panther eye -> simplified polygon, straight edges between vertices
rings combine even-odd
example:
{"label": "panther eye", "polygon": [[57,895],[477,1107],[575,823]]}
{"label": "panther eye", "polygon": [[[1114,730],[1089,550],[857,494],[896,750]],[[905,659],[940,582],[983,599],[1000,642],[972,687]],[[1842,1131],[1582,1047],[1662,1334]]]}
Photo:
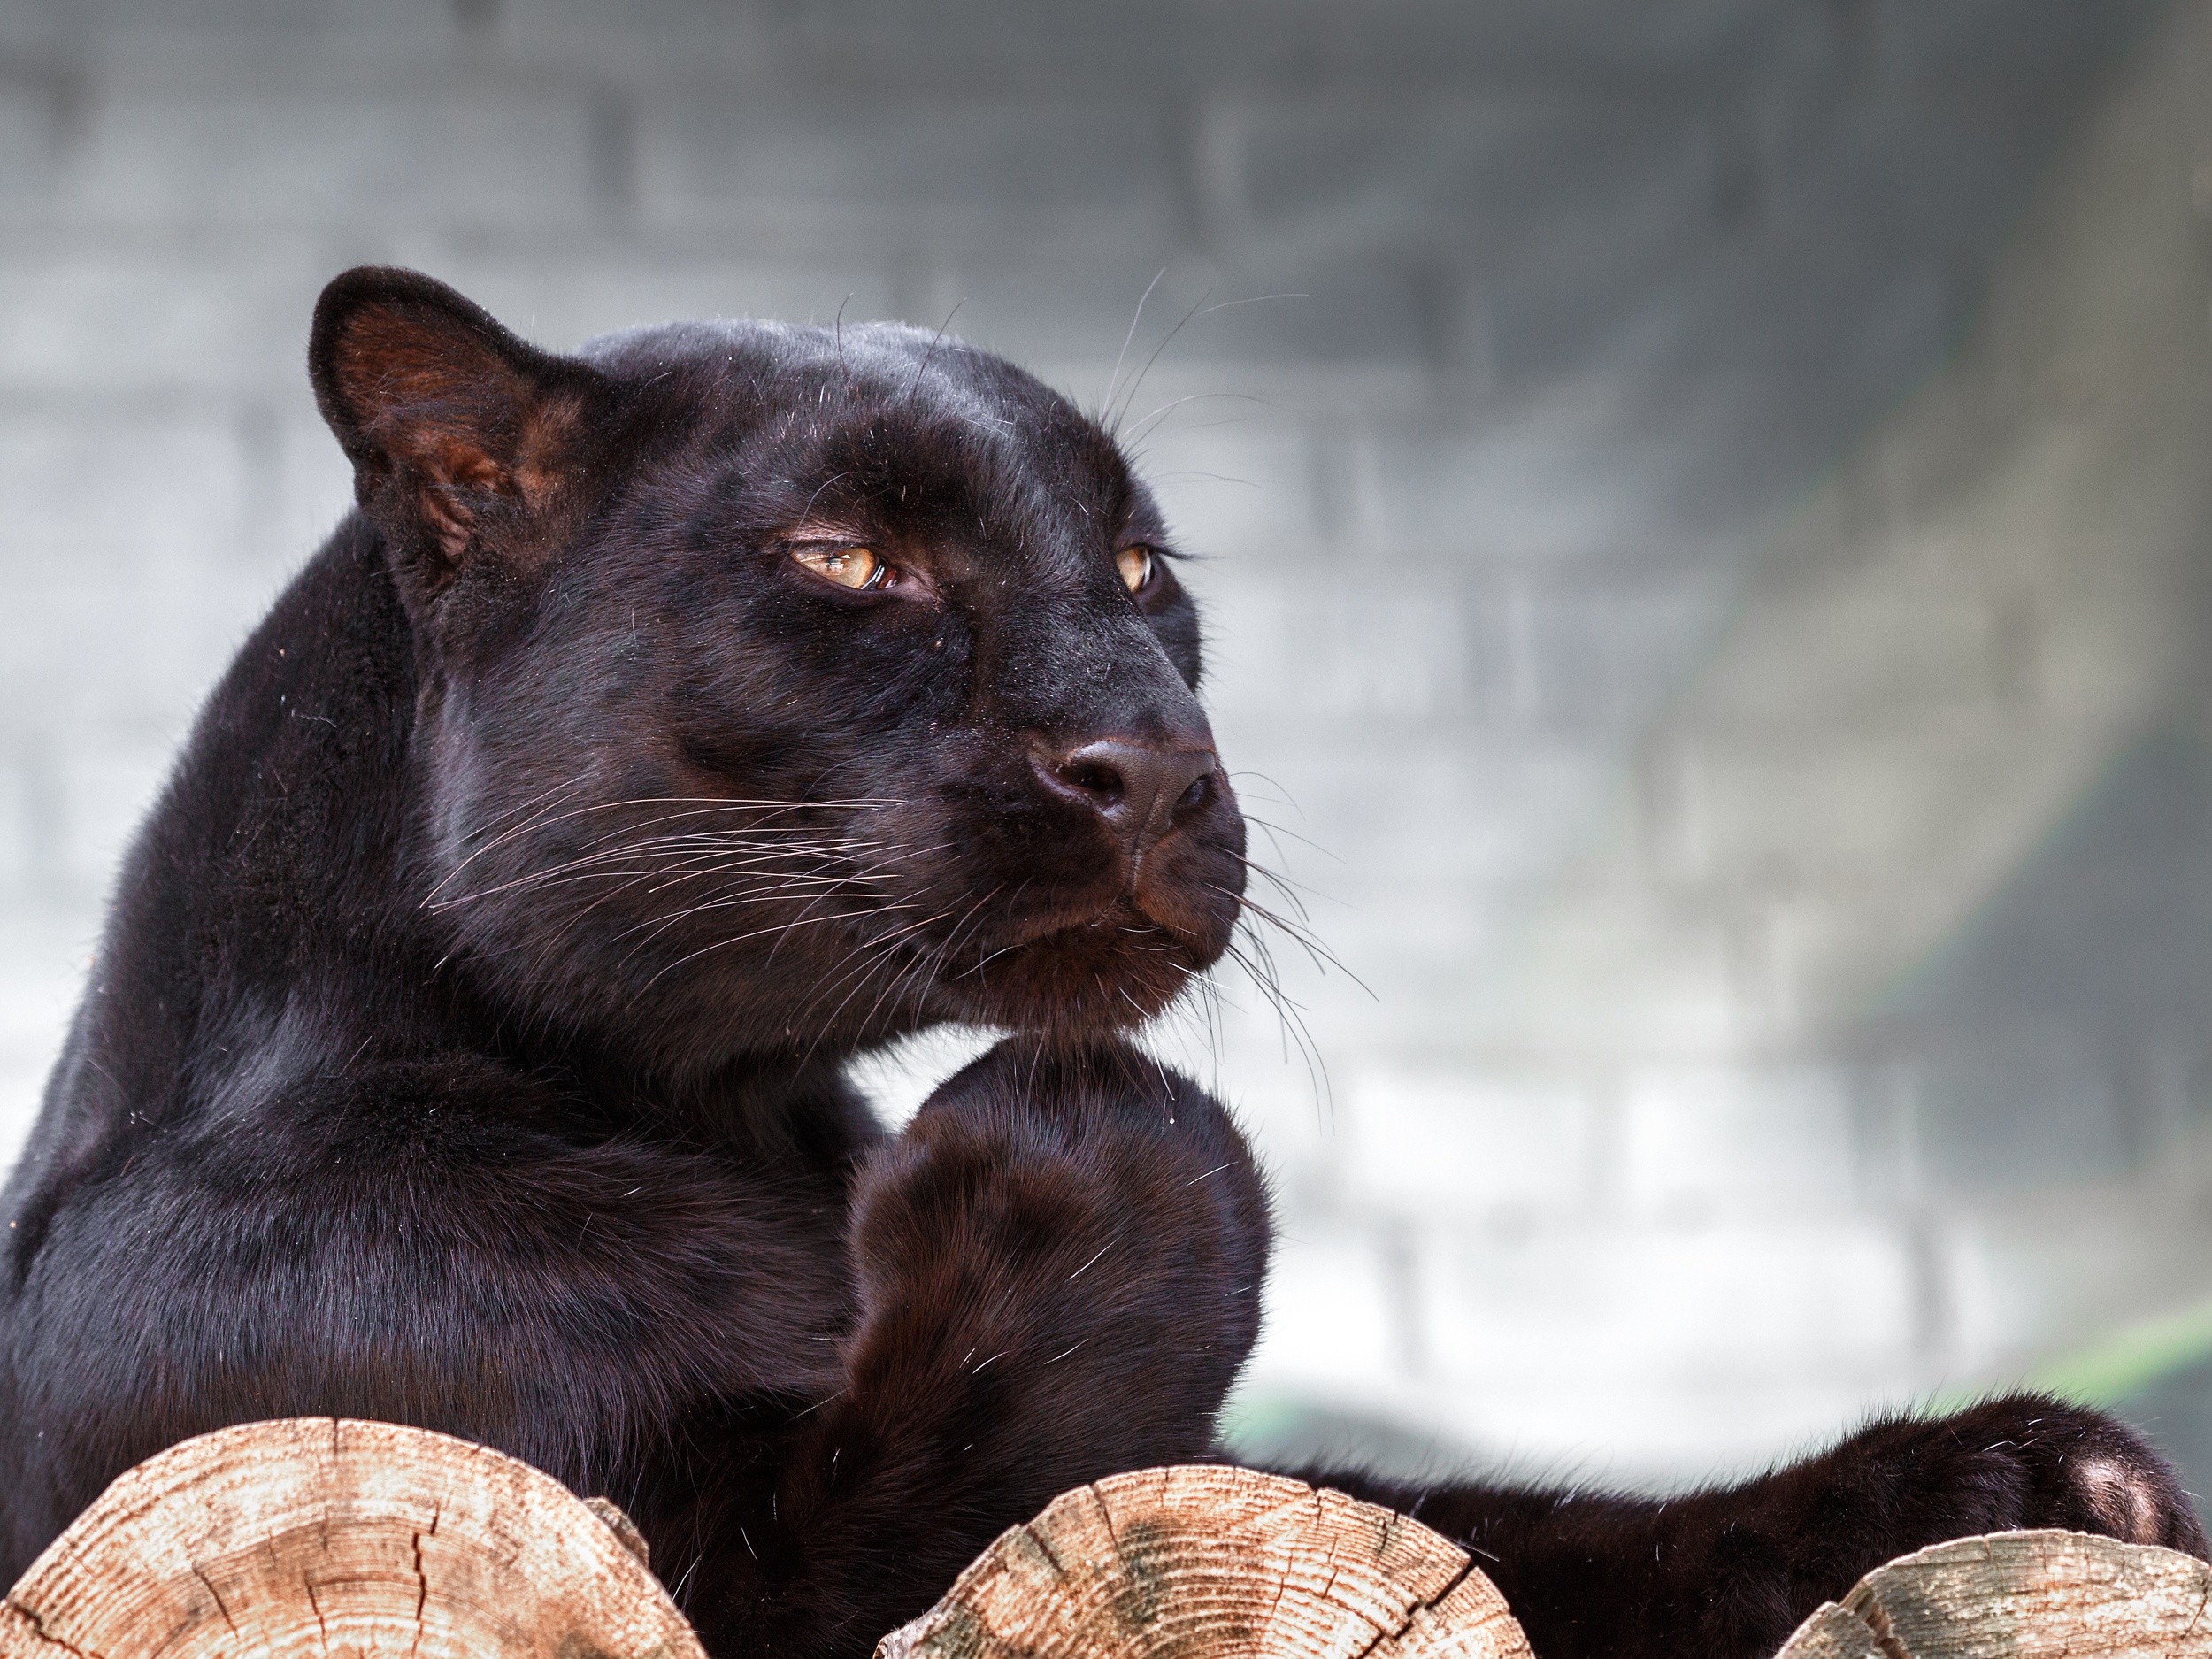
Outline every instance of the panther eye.
{"label": "panther eye", "polygon": [[1153,572],[1153,557],[1149,549],[1141,546],[1132,546],[1122,549],[1116,554],[1115,562],[1126,588],[1133,594],[1141,591],[1150,581]]}
{"label": "panther eye", "polygon": [[895,580],[895,569],[881,559],[874,550],[863,545],[837,548],[802,548],[793,550],[792,558],[804,567],[833,582],[853,589],[872,589],[887,586]]}

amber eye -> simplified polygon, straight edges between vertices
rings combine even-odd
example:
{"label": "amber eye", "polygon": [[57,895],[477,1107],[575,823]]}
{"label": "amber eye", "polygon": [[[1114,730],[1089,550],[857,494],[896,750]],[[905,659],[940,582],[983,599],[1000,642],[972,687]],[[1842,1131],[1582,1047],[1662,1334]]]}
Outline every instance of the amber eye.
{"label": "amber eye", "polygon": [[1153,569],[1153,557],[1149,549],[1141,545],[1122,549],[1116,556],[1115,562],[1126,588],[1133,594],[1141,590],[1151,580]]}
{"label": "amber eye", "polygon": [[894,578],[894,568],[880,559],[874,550],[862,545],[839,548],[799,548],[791,554],[795,562],[832,581],[853,589],[867,589],[887,586]]}

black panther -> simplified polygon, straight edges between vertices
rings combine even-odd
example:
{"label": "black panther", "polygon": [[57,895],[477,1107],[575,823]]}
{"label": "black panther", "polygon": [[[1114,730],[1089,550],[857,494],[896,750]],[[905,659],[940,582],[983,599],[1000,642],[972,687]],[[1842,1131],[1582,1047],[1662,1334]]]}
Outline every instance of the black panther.
{"label": "black panther", "polygon": [[[422,275],[362,268],[324,292],[308,353],[318,402],[356,469],[357,506],[278,602],[213,693],[126,864],[88,987],[27,1151],[0,1202],[0,1571],[12,1578],[119,1471],[183,1437],[246,1419],[326,1413],[412,1422],[497,1445],[627,1509],[713,1654],[856,1655],[932,1601],[988,1539],[1072,1486],[1120,1469],[1212,1456],[1213,1417],[1256,1335],[1271,1223],[1262,1174],[1219,1104],[1127,1043],[1225,951],[1244,901],[1244,826],[1198,701],[1200,634],[1159,510],[1108,430],[1011,365],[953,340],[892,326],[671,325],[547,355]],[[1935,1539],[2008,1525],[2063,1524],[2204,1551],[2171,1472],[2123,1426],[2055,1402],[2019,1397],[1946,1420],[1886,1423],[1769,1479],[1665,1505],[1453,1485],[1423,1492],[1325,1472],[1469,1541],[1544,1654],[1759,1653],[1872,1563]],[[949,1019],[1014,1033],[887,1136],[841,1071],[855,1053]]]}

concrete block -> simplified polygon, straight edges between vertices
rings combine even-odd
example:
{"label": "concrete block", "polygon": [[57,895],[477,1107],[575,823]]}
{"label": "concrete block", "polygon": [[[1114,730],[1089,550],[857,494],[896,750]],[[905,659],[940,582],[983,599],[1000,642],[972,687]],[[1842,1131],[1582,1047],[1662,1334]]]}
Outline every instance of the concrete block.
{"label": "concrete block", "polygon": [[85,242],[0,257],[0,390],[69,396],[297,387],[305,403],[305,342],[315,296],[341,266],[324,250],[286,236],[256,237],[220,252],[163,247],[117,252]]}
{"label": "concrete block", "polygon": [[506,0],[499,13],[499,34],[540,49],[550,41],[603,43],[602,58],[623,64],[658,61],[641,46],[673,36],[686,59],[740,74],[771,54],[830,63],[843,79],[870,88],[895,74],[902,81],[1041,85],[1087,93],[1102,85],[1127,88],[1132,100],[1183,90],[1197,66],[1234,62],[1245,84],[1307,86],[1322,75],[1363,86],[1418,83],[1443,64],[1481,64],[1488,77],[1509,84],[1563,80],[1562,66],[1596,56],[1608,75],[1692,74],[1700,70],[1699,53],[1740,50],[1750,0],[1697,0],[1656,27],[1638,12],[1582,6],[1486,8],[1476,12],[1425,3],[1372,8],[1354,19],[1324,6],[1269,11],[1260,28],[1243,7],[1209,9],[1148,0],[1105,12],[1074,7],[1022,16],[1018,28],[992,0],[954,0],[921,14],[883,0],[842,0],[792,12],[718,13],[680,0],[651,0],[635,8],[635,27],[608,31],[603,12],[585,0]]}
{"label": "concrete block", "polygon": [[1509,86],[1571,86],[1578,77],[1562,73],[1571,58],[1594,75],[1672,85],[1710,81],[1716,64],[1749,49],[1746,35],[1757,28],[1761,62],[1777,54],[1768,35],[1774,19],[1754,0],[1693,0],[1658,14],[1641,8],[1616,8],[1599,0],[1571,0],[1561,4],[1516,4],[1471,9],[1420,4],[1394,6],[1361,18],[1355,27],[1325,7],[1307,25],[1317,34],[1334,22],[1337,44],[1370,76],[1419,82],[1422,69],[1446,61],[1481,65],[1486,81]]}
{"label": "concrete block", "polygon": [[1852,979],[1855,954],[1871,932],[1879,936],[1892,918],[1946,915],[1936,883],[1907,874],[1887,880],[1866,872],[1823,871],[1805,886],[1790,872],[1765,869],[1732,891],[1715,891],[1708,901],[1731,908],[1739,918],[1743,995],[1762,1025],[1786,1043],[1818,1042],[1816,1033],[1828,1011],[1865,995],[1865,987]]}
{"label": "concrete block", "polygon": [[2006,699],[2017,675],[2007,664],[2019,633],[2034,626],[2029,600],[2016,592],[1963,588],[1884,594],[1814,592],[1761,603],[1757,618],[1789,644],[1786,664],[1778,659],[1763,677],[1771,683],[1764,696],[1743,697],[1716,713],[1730,726],[1755,732],[1763,726],[1799,733],[1810,726],[1847,729],[1866,723],[1885,730],[1895,719],[1916,721],[1932,713],[1987,709],[1993,701]]}
{"label": "concrete block", "polygon": [[1494,586],[1480,584],[1471,603],[1500,645],[1497,659],[1483,677],[1494,718],[1548,727],[1626,735],[1641,728],[1701,658],[1726,618],[1728,594],[1713,574],[1692,569],[1629,581],[1515,572]]}
{"label": "concrete block", "polygon": [[1250,679],[1214,698],[1216,730],[1248,818],[1281,831],[1279,841],[1257,833],[1252,854],[1315,890],[1322,901],[1393,915],[1440,913],[1427,900],[1440,890],[1520,889],[1553,873],[1578,829],[1618,785],[1606,757],[1593,747],[1564,744],[1544,733],[1456,724],[1448,710],[1432,719],[1349,726],[1313,716],[1286,722],[1248,661],[1238,661],[1243,606],[1223,606],[1222,676],[1250,672]]}
{"label": "concrete block", "polygon": [[99,921],[96,903],[65,904],[16,894],[8,897],[5,929],[0,929],[0,1169],[11,1168],[35,1117],[46,1077],[58,1054],[88,965]]}
{"label": "concrete block", "polygon": [[40,802],[35,799],[36,771],[28,754],[0,750],[0,904],[17,902],[27,892],[36,874],[35,854],[39,838]]}
{"label": "concrete block", "polygon": [[1368,441],[1379,518],[1367,534],[1383,549],[1418,548],[1467,568],[1495,562],[1550,563],[1601,557],[1632,547],[1641,563],[1668,557],[1680,546],[1683,531],[1668,509],[1700,443],[1678,425],[1649,425],[1624,416],[1633,388],[1595,378],[1583,384],[1556,385],[1482,425],[1376,424]]}
{"label": "concrete block", "polygon": [[1463,1223],[1487,1216],[1574,1213],[1594,1200],[1606,1122],[1588,1080],[1575,1076],[1466,1067],[1418,1067],[1402,1062],[1359,1068],[1348,1076],[1340,1119],[1340,1158],[1346,1200],[1363,1208]]}
{"label": "concrete block", "polygon": [[1627,1080],[1621,1098],[1618,1142],[1610,1151],[1622,1200],[1633,1212],[1677,1219],[1847,1210],[1860,1201],[1855,1131],[1856,1123],[1849,1079],[1836,1071],[1812,1065],[1755,1068],[1709,1065],[1641,1066]]}
{"label": "concrete block", "polygon": [[[763,29],[749,9],[702,7],[693,0],[641,0],[624,10],[622,28],[610,29],[607,12],[597,0],[503,0],[494,14],[501,38],[534,48],[549,38],[570,37],[618,50],[621,42],[609,37],[635,33],[646,45],[661,47],[644,60],[664,73],[670,61],[669,44],[695,51],[718,39],[769,50],[780,43]],[[686,68],[699,61],[687,51],[673,60]]]}
{"label": "concrete block", "polygon": [[[1785,892],[1910,879],[1921,852],[1955,835],[1958,799],[1980,788],[1992,763],[1993,736],[2009,731],[2008,709],[1993,701],[1828,725],[1816,714],[1786,731],[1700,730],[1653,752],[1647,768],[1645,841],[1663,878],[1687,886],[1724,881]],[[1819,764],[1807,764],[1808,744],[1818,743]]]}
{"label": "concrete block", "polygon": [[151,733],[165,748],[180,739],[201,701],[253,621],[265,610],[269,594],[257,580],[230,583],[186,564],[179,570],[62,572],[36,566],[18,586],[20,607],[0,612],[0,690],[9,702],[0,711],[0,729],[36,731],[64,749],[143,740]]}
{"label": "concrete block", "polygon": [[0,526],[0,557],[27,574],[37,565],[61,565],[71,576],[129,572],[142,576],[160,568],[170,578],[219,567],[242,530],[242,460],[236,427],[225,419],[119,411],[65,416],[0,412],[0,495],[9,505]]}
{"label": "concrete block", "polygon": [[1322,366],[1379,364],[1406,365],[1423,374],[1462,365],[1480,343],[1465,336],[1473,325],[1461,314],[1467,286],[1455,266],[1419,250],[1384,248],[1320,254],[1290,253],[1254,258],[1245,249],[1217,282],[1213,297],[1187,327],[1175,347],[1183,357],[1220,365],[1281,364]]}
{"label": "concrete block", "polygon": [[533,342],[557,350],[572,350],[590,338],[634,326],[677,320],[747,317],[831,324],[842,311],[846,321],[856,323],[890,316],[895,303],[892,283],[881,259],[780,259],[725,252],[631,248],[586,252],[552,263],[535,253],[484,247],[455,238],[423,237],[419,242],[422,267],[457,288]]}
{"label": "concrete block", "polygon": [[89,35],[105,47],[150,37],[154,43],[186,36],[203,40],[212,37],[232,50],[234,65],[239,48],[251,43],[267,47],[273,35],[282,44],[310,50],[390,36],[442,39],[451,35],[454,19],[451,0],[318,0],[311,6],[288,4],[281,0],[192,0],[188,5],[165,4],[162,0],[19,0],[9,9],[26,23],[45,22],[50,38],[68,23],[79,36]]}
{"label": "concrete block", "polygon": [[1176,425],[1234,417],[1252,408],[1220,395],[1247,392],[1248,363],[1226,345],[1230,326],[1247,311],[1271,309],[1276,303],[1242,303],[1267,292],[1156,227],[1122,230],[1079,218],[977,225],[960,236],[907,234],[888,261],[895,292],[895,315],[919,327],[939,328],[1011,357],[1118,429],[1163,413],[1177,414]]}
{"label": "concrete block", "polygon": [[[1225,964],[1216,970],[1225,1003],[1220,1071],[1233,1100],[1269,1099],[1279,1122],[1295,1128],[1294,1163],[1284,1164],[1285,1181],[1302,1180],[1333,1194],[1341,1184],[1348,1080],[1369,1065],[1394,1064],[1435,1041],[1439,1025],[1465,1003],[1468,985],[1490,966],[1482,953],[1462,950],[1438,956],[1380,949],[1367,935],[1331,935],[1326,941],[1337,964],[1317,971],[1296,951],[1277,945],[1274,976],[1292,1006],[1284,1011],[1248,984],[1240,964]],[[1271,1137],[1271,1158],[1282,1141]]]}
{"label": "concrete block", "polygon": [[1314,712],[1386,719],[1442,718],[1463,708],[1469,649],[1466,616],[1454,594],[1440,603],[1437,595],[1409,589],[1348,588],[1341,586],[1299,590],[1279,587],[1242,592],[1219,634],[1217,654],[1225,662],[1223,701],[1248,687],[1284,715]]}
{"label": "concrete block", "polygon": [[1316,561],[1317,468],[1327,462],[1301,424],[1250,407],[1232,393],[1185,404],[1160,414],[1141,439],[1143,474],[1161,500],[1180,548],[1200,557],[1251,567],[1253,580],[1310,583],[1325,574]]}
{"label": "concrete block", "polygon": [[1565,864],[1540,914],[1529,917],[1503,967],[1463,1010],[1462,1027],[1519,1050],[1549,1057],[1732,1055],[1764,1039],[1763,1003],[1753,995],[1738,919],[1721,909],[1660,910],[1640,884],[1617,883]]}
{"label": "concrete block", "polygon": [[1164,132],[1132,114],[1126,102],[1104,98],[1040,104],[1006,98],[807,101],[702,97],[654,102],[639,111],[639,208],[651,224],[741,224],[764,241],[795,234],[818,244],[851,247],[891,236],[926,246],[949,244],[995,227],[1017,235],[1026,226],[1080,219],[1094,232],[1163,227],[1174,173]]}
{"label": "concrete block", "polygon": [[1407,1334],[1398,1325],[1386,1248],[1377,1237],[1360,1229],[1318,1218],[1300,1218],[1286,1225],[1268,1279],[1263,1333],[1245,1377],[1247,1388],[1340,1392],[1373,1386],[1403,1370]]}
{"label": "concrete block", "polygon": [[270,423],[255,439],[265,447],[264,486],[255,502],[260,570],[265,572],[272,592],[304,564],[354,505],[352,468],[334,436],[311,409]]}
{"label": "concrete block", "polygon": [[1951,1376],[2016,1378],[2024,1367],[2051,1356],[2114,1352],[2114,1337],[2177,1310],[2201,1308],[2207,1293],[2203,1266],[2212,1238],[2200,1209],[2193,1199],[2129,1187],[2082,1185],[2059,1202],[1985,1203],[1969,1210],[1953,1207],[1932,1230],[1931,1256],[1939,1266],[1942,1356]]}
{"label": "concrete block", "polygon": [[12,1168],[34,1125],[45,1081],[58,1048],[62,1033],[56,1030],[21,1041],[0,1038],[0,1168]]}
{"label": "concrete block", "polygon": [[1354,95],[1248,104],[1226,115],[1232,219],[1242,237],[1276,259],[1311,265],[1353,254],[1366,270],[1402,269],[1414,283],[1439,365],[1473,372],[1482,384],[1526,385],[1632,347],[1653,313],[1666,311],[1676,269],[1702,251],[1717,225],[1710,113],[1687,100],[1593,101],[1578,93],[1526,83],[1517,88],[1386,101]]}
{"label": "concrete block", "polygon": [[16,211],[30,211],[42,202],[52,186],[59,135],[58,129],[58,103],[64,89],[59,77],[50,74],[8,73],[0,68],[0,203]]}
{"label": "concrete block", "polygon": [[1917,1053],[1908,1065],[1920,1170],[1932,1194],[1968,1198],[2026,1191],[2052,1191],[2130,1174],[2137,1160],[2110,1055],[2099,1033],[2045,1024],[2039,1031],[1997,1030],[1980,1041],[1951,1034]]}
{"label": "concrete block", "polygon": [[58,821],[61,834],[59,876],[76,888],[105,891],[112,883],[125,852],[170,770],[173,757],[167,745],[118,745],[62,757],[57,771],[62,792]]}
{"label": "concrete block", "polygon": [[101,102],[62,179],[56,212],[79,224],[150,227],[319,227],[342,233],[394,219],[456,227],[549,228],[588,224],[605,209],[598,135],[590,101],[560,87],[534,91],[455,78],[442,85],[357,85],[331,65],[303,56],[279,88],[223,82],[174,88],[154,77],[115,87]]}
{"label": "concrete block", "polygon": [[1839,1218],[1825,1222],[1542,1227],[1516,1231],[1437,1231],[1425,1236],[1418,1258],[1423,1340],[1440,1373],[1475,1383],[1510,1375],[1555,1377],[1631,1365],[1646,1373],[1752,1380],[1808,1375],[1828,1364],[1893,1361],[1913,1350],[1920,1295],[1913,1248],[1901,1229],[1880,1222]]}
{"label": "concrete block", "polygon": [[1916,8],[1883,19],[1880,48],[1893,65],[1913,65],[1917,91],[1934,85],[1972,89],[1981,97],[2001,97],[2032,108],[2039,96],[2048,96],[2051,83],[2084,62],[2097,62],[2133,42],[2159,11],[2143,0],[2127,0],[2108,6],[2053,6],[2022,14],[1988,0],[1968,0],[1942,7]]}
{"label": "concrete block", "polygon": [[1330,1216],[1337,1187],[1341,1142],[1340,1067],[1344,1051],[1332,1026],[1329,1053],[1303,1053],[1263,1000],[1240,987],[1213,1011],[1194,1008],[1148,1034],[1148,1044],[1225,1102],[1255,1148],[1278,1200],[1289,1214]]}
{"label": "concrete block", "polygon": [[[1421,879],[1422,905],[1414,906],[1380,880],[1366,881],[1340,893],[1321,894],[1307,900],[1307,915],[1298,926],[1387,1002],[1410,1000],[1433,1015],[1441,1014],[1464,989],[1471,967],[1486,957],[1485,931],[1505,923],[1527,892],[1435,877]],[[1294,945],[1263,929],[1279,960],[1300,956]],[[1286,913],[1280,903],[1263,895],[1258,900],[1280,915]]]}
{"label": "concrete block", "polygon": [[1536,238],[1578,221],[1594,240],[1609,240],[1640,206],[1654,219],[1684,220],[1684,198],[1697,205],[1707,185],[1702,134],[1692,110],[1658,101],[1632,104],[1542,89],[1378,99],[1348,96],[1251,100],[1237,110],[1240,207],[1256,234],[1340,247],[1443,241],[1512,257]]}

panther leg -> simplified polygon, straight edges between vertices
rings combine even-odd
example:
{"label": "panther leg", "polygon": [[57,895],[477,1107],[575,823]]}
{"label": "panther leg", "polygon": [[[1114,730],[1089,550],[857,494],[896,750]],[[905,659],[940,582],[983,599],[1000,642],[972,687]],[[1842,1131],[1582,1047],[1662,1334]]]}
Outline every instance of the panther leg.
{"label": "panther leg", "polygon": [[1765,1659],[1821,1601],[1839,1598],[1865,1573],[1896,1556],[1953,1538],[2019,1528],[2068,1528],[2207,1555],[2205,1534],[2170,1466],[2134,1432],[2108,1416],[2033,1394],[1993,1399],[1946,1417],[1901,1417],[1874,1423],[1827,1451],[1744,1484],[1664,1501],[1459,1484],[1423,1486],[1303,1471],[1303,1477],[1403,1510],[1462,1542],[1496,1583],[1543,1659],[1629,1658],[1695,1651],[1721,1659]]}
{"label": "panther leg", "polygon": [[715,1652],[865,1654],[879,1635],[924,1609],[994,1535],[1033,1516],[1063,1490],[1124,1469],[1207,1458],[1216,1411],[1255,1337],[1270,1233],[1265,1190],[1242,1139],[1218,1103],[1187,1081],[1119,1043],[1056,1052],[1018,1039],[1004,1044],[941,1087],[902,1135],[879,1149],[859,1179],[850,1225],[857,1310],[843,1390],[803,1419],[779,1461],[772,1488],[733,1501],[747,1516],[741,1548],[726,1536],[686,1602]]}

